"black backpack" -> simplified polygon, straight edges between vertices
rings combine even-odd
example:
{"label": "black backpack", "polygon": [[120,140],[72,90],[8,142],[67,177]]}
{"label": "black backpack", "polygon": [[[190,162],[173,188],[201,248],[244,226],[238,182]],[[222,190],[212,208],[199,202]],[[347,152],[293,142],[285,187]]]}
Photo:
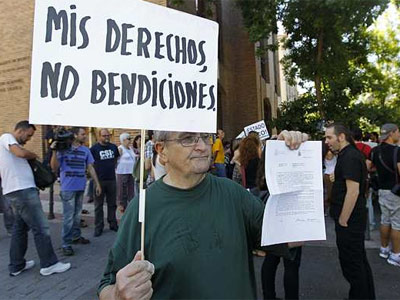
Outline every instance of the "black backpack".
{"label": "black backpack", "polygon": [[48,166],[46,166],[38,160],[34,159],[35,160],[30,160],[28,161],[31,167],[34,177],[35,183],[38,188],[42,190],[50,186],[55,182],[57,178],[56,176]]}

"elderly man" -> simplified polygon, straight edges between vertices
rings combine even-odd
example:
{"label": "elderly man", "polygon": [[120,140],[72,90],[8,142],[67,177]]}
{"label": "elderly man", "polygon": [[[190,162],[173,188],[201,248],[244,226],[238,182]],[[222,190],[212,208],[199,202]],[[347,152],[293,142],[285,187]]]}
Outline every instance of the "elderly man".
{"label": "elderly man", "polygon": [[[154,292],[153,298],[239,298],[243,299],[256,298],[255,277],[252,259],[252,250],[260,246],[262,220],[264,207],[261,201],[253,196],[243,188],[230,180],[216,177],[207,173],[211,160],[211,142],[210,135],[206,134],[179,132],[157,132],[155,147],[160,156],[165,162],[169,172],[146,190],[146,221],[145,256],[149,261],[140,261],[140,225],[138,221],[138,197],[134,198],[126,211],[115,243],[110,252],[108,264],[99,288],[100,299],[149,299]],[[292,148],[298,147],[302,141],[308,139],[305,134],[284,131],[280,136]]]}

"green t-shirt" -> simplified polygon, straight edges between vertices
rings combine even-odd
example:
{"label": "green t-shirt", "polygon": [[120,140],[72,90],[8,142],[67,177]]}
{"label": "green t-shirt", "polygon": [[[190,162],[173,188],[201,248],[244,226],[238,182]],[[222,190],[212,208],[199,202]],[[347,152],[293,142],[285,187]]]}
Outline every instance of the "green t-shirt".
{"label": "green t-shirt", "polygon": [[[213,298],[211,299],[232,298],[249,299],[256,298],[256,290],[252,250],[260,246],[261,229],[264,206],[262,202],[239,185],[228,179],[207,175],[201,183],[192,189],[184,190],[166,185],[162,180],[158,180],[146,190],[145,235],[145,258],[154,264],[155,272],[152,278],[153,298],[174,299]],[[138,197],[135,197],[129,205],[122,220],[115,243],[109,253],[108,263],[99,287],[99,292],[106,286],[115,283],[115,276],[118,271],[132,261],[135,254],[140,248],[141,225],[138,221]]]}

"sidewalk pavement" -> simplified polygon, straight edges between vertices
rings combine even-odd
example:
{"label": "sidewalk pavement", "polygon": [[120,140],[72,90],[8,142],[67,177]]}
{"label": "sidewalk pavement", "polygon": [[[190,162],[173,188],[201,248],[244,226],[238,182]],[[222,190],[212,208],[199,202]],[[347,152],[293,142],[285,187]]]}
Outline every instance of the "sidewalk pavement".
{"label": "sidewalk pavement", "polygon": [[[82,216],[90,226],[82,229],[82,235],[92,241],[89,245],[75,245],[75,256],[69,257],[63,257],[60,247],[61,243],[62,209],[58,194],[58,186],[56,186],[54,195],[55,199],[55,211],[56,219],[49,221],[53,245],[60,260],[64,262],[71,262],[72,269],[64,273],[44,277],[39,274],[39,261],[34,244],[32,234],[29,234],[29,244],[26,259],[34,259],[37,264],[33,269],[23,273],[17,277],[10,277],[8,270],[10,238],[6,234],[2,221],[0,227],[0,299],[75,299],[84,300],[97,298],[96,290],[106,264],[109,248],[113,245],[116,233],[106,229],[101,237],[93,238],[94,207],[93,203],[88,204],[86,196],[84,207],[90,214]],[[326,218],[327,241],[309,242],[304,246],[300,271],[300,298],[307,299],[342,299],[347,297],[349,287],[341,273],[335,242],[334,224],[330,218]],[[367,253],[374,276],[377,299],[398,299],[400,294],[400,269],[388,264],[378,256],[379,240],[379,232],[376,230],[371,232],[371,240],[366,242]],[[258,298],[262,299],[260,272],[263,258],[254,257],[258,291]],[[283,268],[281,263],[278,269],[276,282],[277,286],[277,296],[283,299]],[[47,191],[43,191],[41,196],[44,212],[48,212],[49,196]]]}

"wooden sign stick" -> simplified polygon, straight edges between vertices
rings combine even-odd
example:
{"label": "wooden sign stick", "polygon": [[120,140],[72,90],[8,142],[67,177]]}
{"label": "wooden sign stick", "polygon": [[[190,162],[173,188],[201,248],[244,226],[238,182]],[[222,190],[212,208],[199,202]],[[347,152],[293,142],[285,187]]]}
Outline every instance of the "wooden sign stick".
{"label": "wooden sign stick", "polygon": [[146,196],[145,198],[144,180],[144,175],[145,153],[145,129],[141,129],[141,141],[140,162],[140,179],[139,194],[140,192],[139,201],[139,222],[141,222],[141,246],[142,260],[145,260],[144,256],[145,232],[145,204]]}

